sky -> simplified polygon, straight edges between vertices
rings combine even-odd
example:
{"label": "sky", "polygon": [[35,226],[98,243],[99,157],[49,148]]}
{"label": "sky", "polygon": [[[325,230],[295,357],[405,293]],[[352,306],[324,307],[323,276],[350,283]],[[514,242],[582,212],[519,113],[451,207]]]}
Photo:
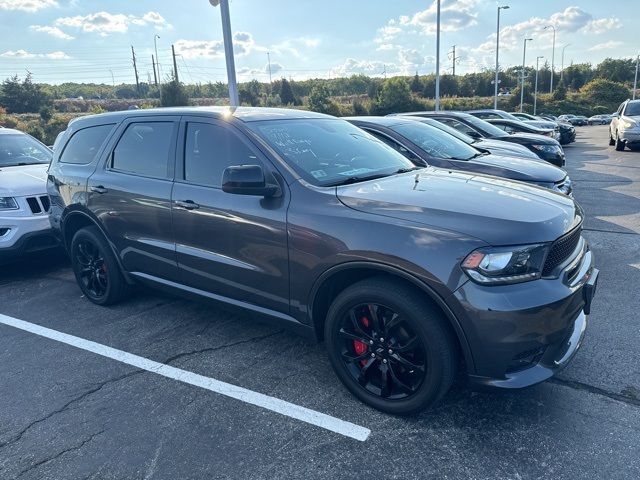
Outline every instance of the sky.
{"label": "sky", "polygon": [[[180,80],[188,83],[226,81],[220,10],[205,0],[102,0],[0,0],[0,78],[31,72],[35,81],[44,83],[83,82],[114,84],[135,82],[130,49],[134,47],[141,81],[153,80],[152,56],[156,37],[162,79],[172,70],[171,45],[175,48]],[[360,73],[377,76],[435,73],[436,37],[435,0],[230,0],[230,6],[237,74],[240,82],[255,78],[264,82],[269,80],[269,56],[272,76],[296,79],[338,77]],[[552,61],[553,27],[555,31],[555,70],[561,69],[562,50],[565,45],[564,65],[581,62],[597,63],[608,57],[635,57],[640,50],[637,28],[640,23],[639,0],[617,0],[615,9],[611,9],[612,2],[597,0],[509,0],[499,3],[494,0],[441,0],[441,73],[452,73],[452,46],[456,45],[456,74],[495,68],[496,11],[498,5],[510,5],[509,9],[501,11],[500,56],[501,69],[522,64],[523,38],[528,37],[526,65],[535,65],[538,55],[541,63]]]}

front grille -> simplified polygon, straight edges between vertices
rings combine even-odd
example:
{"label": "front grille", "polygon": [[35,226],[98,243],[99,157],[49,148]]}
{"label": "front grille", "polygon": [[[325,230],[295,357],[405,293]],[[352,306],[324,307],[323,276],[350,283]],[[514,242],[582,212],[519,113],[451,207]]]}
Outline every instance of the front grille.
{"label": "front grille", "polygon": [[45,195],[46,196],[43,196],[39,197],[43,208],[43,211],[48,212],[50,208],[50,201],[49,197]]}
{"label": "front grille", "polygon": [[29,197],[28,199],[27,197],[27,202],[33,214],[38,214],[42,212],[42,209],[38,200],[36,197]]}
{"label": "front grille", "polygon": [[26,199],[30,209],[33,214],[39,214],[48,212],[50,208],[50,201],[49,197],[45,195],[46,196],[34,197],[29,197]]}
{"label": "front grille", "polygon": [[575,250],[580,240],[582,227],[581,224],[570,232],[561,237],[552,244],[543,269],[542,275],[546,276],[552,273],[554,269],[567,260]]}

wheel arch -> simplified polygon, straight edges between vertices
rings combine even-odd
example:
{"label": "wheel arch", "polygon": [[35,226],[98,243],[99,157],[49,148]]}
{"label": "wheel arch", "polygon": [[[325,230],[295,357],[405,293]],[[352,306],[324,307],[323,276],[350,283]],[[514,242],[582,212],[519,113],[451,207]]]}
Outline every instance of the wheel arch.
{"label": "wheel arch", "polygon": [[76,232],[85,227],[94,226],[98,228],[106,240],[114,255],[118,263],[120,270],[128,283],[133,283],[133,281],[124,268],[117,250],[102,226],[99,221],[89,214],[81,210],[71,210],[65,214],[61,223],[61,231],[63,244],[67,252],[71,254],[71,242]]}
{"label": "wheel arch", "polygon": [[444,314],[449,326],[453,332],[467,367],[470,371],[475,369],[470,347],[459,320],[443,299],[434,289],[412,274],[393,266],[376,262],[356,261],[335,266],[324,272],[316,281],[310,295],[309,306],[309,316],[317,339],[322,341],[324,334],[324,325],[326,314],[333,298],[347,287],[361,280],[376,276],[382,276],[399,279],[405,284],[409,285],[418,292],[426,294],[428,299]]}

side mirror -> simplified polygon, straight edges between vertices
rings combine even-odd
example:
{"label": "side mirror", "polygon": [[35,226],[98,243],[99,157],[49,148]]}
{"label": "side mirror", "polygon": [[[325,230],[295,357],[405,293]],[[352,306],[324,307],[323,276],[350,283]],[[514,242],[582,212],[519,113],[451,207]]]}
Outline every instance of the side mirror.
{"label": "side mirror", "polygon": [[615,118],[619,118],[620,115],[616,112],[617,113],[612,114],[612,117]]}
{"label": "side mirror", "polygon": [[232,194],[271,197],[278,196],[281,192],[280,187],[273,177],[269,183],[265,178],[265,174],[261,166],[255,165],[241,165],[237,166],[230,166],[224,170],[222,178],[222,191]]}

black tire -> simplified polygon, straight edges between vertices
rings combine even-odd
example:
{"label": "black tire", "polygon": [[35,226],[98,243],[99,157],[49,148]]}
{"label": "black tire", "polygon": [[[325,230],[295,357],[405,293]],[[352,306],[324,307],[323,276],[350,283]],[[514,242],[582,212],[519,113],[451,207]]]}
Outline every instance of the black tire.
{"label": "black tire", "polygon": [[611,132],[610,130],[609,142],[609,146],[613,146],[615,145],[615,141],[611,133]]}
{"label": "black tire", "polygon": [[[398,282],[382,277],[374,277],[357,283],[347,288],[337,296],[328,311],[325,326],[325,340],[330,361],[338,377],[350,392],[367,405],[390,414],[406,415],[418,412],[436,403],[447,393],[453,382],[458,362],[457,343],[444,315],[412,289]],[[372,340],[364,353],[346,354],[351,342],[365,344],[351,339],[345,329],[358,315],[350,315],[355,309],[374,304],[381,322],[385,327],[380,330],[388,332],[387,347],[382,343],[385,339],[371,330],[371,338],[381,341],[379,345]],[[378,393],[371,391],[371,385],[366,377],[381,380],[384,376],[385,380]],[[420,360],[412,352],[405,353],[408,344],[420,347]],[[411,340],[401,346],[398,338],[411,331]],[[406,365],[407,358],[423,366],[419,369],[410,369]],[[404,389],[406,383],[412,383],[416,378],[420,378],[414,389]],[[374,360],[373,352],[377,347],[378,356]]]}
{"label": "black tire", "polygon": [[118,302],[127,296],[129,287],[121,271],[116,258],[101,231],[95,225],[78,230],[72,239],[70,253],[72,267],[79,286],[85,296],[93,303],[99,305],[110,305]]}
{"label": "black tire", "polygon": [[623,151],[625,148],[625,142],[619,139],[619,137],[618,133],[616,133],[615,144],[615,150],[618,151]]}

